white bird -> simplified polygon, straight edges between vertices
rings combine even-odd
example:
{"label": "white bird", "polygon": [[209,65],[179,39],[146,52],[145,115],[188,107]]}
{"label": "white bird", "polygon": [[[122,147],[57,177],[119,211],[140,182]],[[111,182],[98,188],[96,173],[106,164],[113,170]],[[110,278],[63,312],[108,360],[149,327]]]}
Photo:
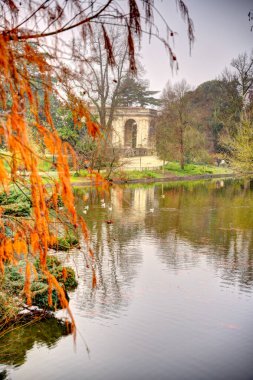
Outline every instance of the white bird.
{"label": "white bird", "polygon": [[101,202],[102,204],[105,203],[103,198],[102,200],[101,198]]}
{"label": "white bird", "polygon": [[102,203],[101,206],[103,208],[107,207],[106,206],[105,203]]}
{"label": "white bird", "polygon": [[165,198],[165,195],[163,194],[160,196],[163,198]]}
{"label": "white bird", "polygon": [[110,205],[108,208],[109,211],[112,211],[112,207]]}
{"label": "white bird", "polygon": [[154,208],[150,208],[149,212],[150,211],[152,214],[154,212]]}
{"label": "white bird", "polygon": [[83,208],[86,210],[89,210],[89,205],[87,205]]}
{"label": "white bird", "polygon": [[87,210],[85,208],[83,211],[84,214],[87,214]]}

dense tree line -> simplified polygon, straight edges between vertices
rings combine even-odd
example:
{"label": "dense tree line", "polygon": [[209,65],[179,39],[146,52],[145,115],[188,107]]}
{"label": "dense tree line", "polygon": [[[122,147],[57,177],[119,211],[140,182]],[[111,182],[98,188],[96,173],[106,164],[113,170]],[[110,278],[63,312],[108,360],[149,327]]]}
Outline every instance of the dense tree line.
{"label": "dense tree line", "polygon": [[243,53],[231,61],[230,67],[225,69],[218,79],[203,83],[193,91],[184,79],[173,86],[169,82],[164,90],[161,98],[162,102],[161,113],[157,123],[157,152],[165,160],[179,160],[183,169],[185,162],[218,162],[222,158],[236,168],[249,170],[253,164],[252,156],[253,146],[252,134],[253,122],[253,54]]}

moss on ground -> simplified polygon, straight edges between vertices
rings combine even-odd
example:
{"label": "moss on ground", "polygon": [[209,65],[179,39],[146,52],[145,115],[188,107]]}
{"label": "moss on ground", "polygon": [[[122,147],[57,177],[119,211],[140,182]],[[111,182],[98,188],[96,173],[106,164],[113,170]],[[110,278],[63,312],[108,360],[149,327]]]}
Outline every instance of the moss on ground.
{"label": "moss on ground", "polygon": [[68,234],[60,238],[59,236],[56,241],[56,242],[50,245],[50,248],[57,250],[63,251],[67,251],[70,249],[79,245],[79,237],[72,234]]}
{"label": "moss on ground", "polygon": [[[7,265],[4,273],[0,275],[0,331],[2,331],[9,322],[16,320],[19,312],[22,308],[22,304],[26,303],[26,297],[24,292],[25,276],[25,261],[21,260],[17,266]],[[53,304],[51,307],[48,303],[48,294],[49,289],[46,277],[41,270],[38,258],[34,263],[37,272],[37,276],[33,275],[31,280],[32,304],[37,306],[43,310],[54,311],[61,308],[61,306],[57,292],[54,288],[52,292],[52,298]],[[69,267],[65,267],[56,256],[47,256],[47,264],[49,272],[55,277],[64,291],[67,299],[68,299],[68,292],[76,287],[78,283],[77,282],[74,270]]]}
{"label": "moss on ground", "polygon": [[0,193],[0,204],[4,215],[11,215],[17,217],[22,217],[29,216],[31,211],[31,202],[29,198],[26,194],[19,191],[15,191],[13,190],[8,193],[4,192]]}

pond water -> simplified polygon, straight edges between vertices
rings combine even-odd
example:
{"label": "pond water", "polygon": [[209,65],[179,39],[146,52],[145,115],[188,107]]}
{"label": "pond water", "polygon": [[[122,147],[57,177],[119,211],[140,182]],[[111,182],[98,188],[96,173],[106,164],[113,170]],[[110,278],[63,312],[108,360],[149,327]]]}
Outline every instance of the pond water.
{"label": "pond water", "polygon": [[[253,182],[249,180],[222,181],[191,182],[145,186],[112,187],[109,194],[102,194],[94,189],[76,189],[76,195],[78,211],[83,212],[85,204],[90,204],[86,216],[91,233],[96,262],[97,289],[92,289],[92,276],[84,261],[82,250],[72,252],[64,256],[65,264],[73,266],[77,272],[79,286],[71,295],[71,307],[77,323],[77,338],[75,344],[72,336],[63,331],[63,327],[56,324],[49,326],[49,321],[39,323],[29,328],[19,329],[0,341],[1,379],[62,379],[90,379],[94,380],[141,379],[203,380],[208,379],[253,379]],[[105,206],[100,202],[103,197]]]}

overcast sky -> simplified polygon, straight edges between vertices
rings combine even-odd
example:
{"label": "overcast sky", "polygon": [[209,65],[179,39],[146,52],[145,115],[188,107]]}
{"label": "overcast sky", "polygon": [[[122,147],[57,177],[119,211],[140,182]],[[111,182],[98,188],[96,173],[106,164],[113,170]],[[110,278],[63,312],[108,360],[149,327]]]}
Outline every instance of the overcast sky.
{"label": "overcast sky", "polygon": [[175,38],[175,45],[174,49],[179,62],[179,72],[172,74],[170,69],[169,58],[160,42],[153,40],[150,45],[144,38],[141,52],[146,72],[145,76],[150,82],[150,89],[162,91],[168,79],[174,82],[185,78],[189,84],[195,87],[204,82],[218,77],[226,66],[228,66],[233,58],[244,52],[250,53],[253,48],[253,32],[249,31],[253,21],[249,23],[248,14],[251,8],[253,12],[253,0],[185,0],[194,23],[196,40],[193,47],[191,57],[189,54],[189,49],[186,25],[177,10],[174,0],[158,0],[156,3],[171,28],[179,33]]}

